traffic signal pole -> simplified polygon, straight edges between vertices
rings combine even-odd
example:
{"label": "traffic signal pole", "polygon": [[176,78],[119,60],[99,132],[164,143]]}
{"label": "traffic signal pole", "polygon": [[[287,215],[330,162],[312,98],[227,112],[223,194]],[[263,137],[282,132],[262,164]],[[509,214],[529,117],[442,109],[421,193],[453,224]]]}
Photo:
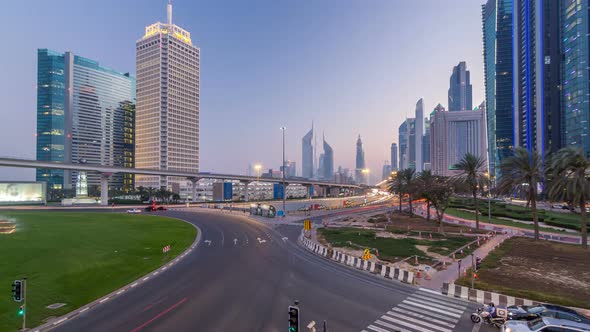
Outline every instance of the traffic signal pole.
{"label": "traffic signal pole", "polygon": [[24,277],[23,280],[23,307],[22,305],[23,313],[23,323],[22,330],[25,331],[26,329],[26,319],[27,311],[26,307],[27,299],[26,295],[27,293],[27,277]]}

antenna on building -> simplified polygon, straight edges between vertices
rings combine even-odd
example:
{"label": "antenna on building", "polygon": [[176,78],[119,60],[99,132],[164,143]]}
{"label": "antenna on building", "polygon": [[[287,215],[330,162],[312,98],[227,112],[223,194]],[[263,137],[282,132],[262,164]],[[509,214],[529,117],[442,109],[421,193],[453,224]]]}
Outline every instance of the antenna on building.
{"label": "antenna on building", "polygon": [[172,25],[172,7],[171,0],[168,0],[167,9],[167,21],[168,25]]}

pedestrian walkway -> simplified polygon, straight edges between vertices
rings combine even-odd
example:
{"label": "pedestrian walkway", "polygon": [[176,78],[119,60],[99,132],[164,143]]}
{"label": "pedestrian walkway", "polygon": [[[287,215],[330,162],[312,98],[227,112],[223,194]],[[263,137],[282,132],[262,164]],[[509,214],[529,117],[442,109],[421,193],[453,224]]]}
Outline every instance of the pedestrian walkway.
{"label": "pedestrian walkway", "polygon": [[[444,283],[452,283],[462,275],[464,271],[472,267],[472,260],[469,255],[461,260],[457,260],[454,262],[448,262],[446,270],[441,270],[433,273],[430,280],[422,279],[418,279],[419,285],[428,288],[436,290],[440,290]],[[508,234],[503,234],[501,235],[496,235],[486,242],[473,252],[475,257],[478,257],[483,260],[490,252],[505,240],[512,236]],[[459,268],[459,262],[461,262],[460,269]]]}
{"label": "pedestrian walkway", "polygon": [[455,328],[461,317],[467,308],[468,302],[457,299],[448,298],[420,288],[418,291],[409,296],[403,301],[385,313],[361,332],[464,332]]}

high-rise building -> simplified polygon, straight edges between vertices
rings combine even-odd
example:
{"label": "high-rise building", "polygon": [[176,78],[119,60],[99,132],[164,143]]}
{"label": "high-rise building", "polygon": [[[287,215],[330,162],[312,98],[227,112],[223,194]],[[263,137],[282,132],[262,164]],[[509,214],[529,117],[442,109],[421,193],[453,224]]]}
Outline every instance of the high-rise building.
{"label": "high-rise building", "polygon": [[425,118],[424,123],[424,135],[422,138],[422,152],[423,170],[430,170],[430,120],[429,118]]}
{"label": "high-rise building", "polygon": [[324,156],[323,161],[323,179],[327,181],[331,181],[333,180],[334,170],[334,155],[332,147],[326,142],[325,137],[323,137],[323,147],[324,151],[323,156]]}
{"label": "high-rise building", "polygon": [[466,62],[462,61],[458,65],[454,67],[450,79],[450,83],[448,93],[448,106],[449,111],[463,111],[472,110],[472,86],[470,82],[470,73],[466,68]]}
{"label": "high-rise building", "polygon": [[391,146],[391,158],[390,162],[391,162],[392,171],[397,171],[398,169],[398,147],[396,143],[392,143]]}
{"label": "high-rise building", "polygon": [[398,131],[399,135],[399,169],[415,168],[416,162],[416,150],[415,137],[416,133],[415,126],[415,118],[408,118],[401,124]]}
{"label": "high-rise building", "polygon": [[432,173],[436,175],[449,176],[454,174],[454,167],[468,152],[486,159],[487,152],[486,147],[485,122],[485,115],[483,110],[462,111],[448,112],[439,104],[432,114],[430,123],[431,137],[431,167]]}
{"label": "high-rise building", "polygon": [[366,168],[364,151],[362,143],[361,137],[359,134],[356,144],[356,152],[355,175],[355,180],[359,183],[366,183],[365,174],[363,171]]}
{"label": "high-rise building", "polygon": [[515,8],[515,17],[513,21],[514,51],[514,75],[513,86],[515,98],[513,124],[515,135],[515,146],[521,146],[530,151],[536,151],[542,155],[546,152],[557,151],[561,146],[561,117],[560,113],[561,103],[560,99],[561,89],[560,15],[560,1],[524,0],[513,0]]}
{"label": "high-rise building", "polygon": [[499,166],[502,161],[511,155],[514,144],[513,115],[513,42],[512,34],[513,18],[513,0],[488,0],[486,4],[482,5],[482,14],[484,69],[484,75],[488,133],[490,171],[498,177]]}
{"label": "high-rise building", "polygon": [[415,117],[415,135],[414,139],[415,153],[415,168],[416,172],[421,172],[423,169],[423,160],[422,156],[423,150],[422,146],[424,133],[424,111],[423,100],[421,97],[416,104]]}
{"label": "high-rise building", "polygon": [[382,168],[382,176],[381,180],[385,180],[388,179],[391,174],[392,170],[392,167],[387,160],[385,162]]}
{"label": "high-rise building", "polygon": [[590,18],[590,5],[588,0],[561,0],[562,10],[561,35],[563,54],[563,65],[562,76],[563,82],[562,94],[563,101],[562,124],[563,140],[564,146],[579,146],[583,148],[587,156],[590,157],[590,139],[589,132],[590,110],[590,72],[588,68],[590,61],[590,35],[588,34]]}
{"label": "high-rise building", "polygon": [[[172,23],[172,7],[169,2],[167,9],[167,23],[158,22],[146,27],[144,36],[136,42],[137,97],[136,120],[136,168],[171,170],[197,173],[199,169],[199,134],[200,70],[200,50],[192,44],[190,33]],[[153,187],[164,187],[181,192],[192,185],[187,179],[175,177],[138,175],[136,179],[136,186]]]}
{"label": "high-rise building", "polygon": [[314,158],[312,141],[314,134],[313,122],[311,129],[302,139],[302,176],[308,179],[312,179],[314,175]]}
{"label": "high-rise building", "polygon": [[[54,162],[85,163],[97,165],[121,167],[133,167],[134,151],[134,127],[135,79],[127,73],[118,72],[109,68],[102,66],[96,61],[78,56],[70,52],[60,53],[45,49],[38,49],[37,114],[37,160]],[[78,171],[37,169],[36,174],[37,181],[46,181],[48,189],[74,189],[78,176]],[[133,188],[133,177],[115,173],[108,181],[111,188],[125,191]],[[100,186],[100,174],[87,173],[87,186]]]}
{"label": "high-rise building", "polygon": [[285,162],[285,166],[283,167],[282,165],[280,168],[281,172],[285,172],[285,177],[290,178],[295,177],[296,175],[296,162],[290,160]]}

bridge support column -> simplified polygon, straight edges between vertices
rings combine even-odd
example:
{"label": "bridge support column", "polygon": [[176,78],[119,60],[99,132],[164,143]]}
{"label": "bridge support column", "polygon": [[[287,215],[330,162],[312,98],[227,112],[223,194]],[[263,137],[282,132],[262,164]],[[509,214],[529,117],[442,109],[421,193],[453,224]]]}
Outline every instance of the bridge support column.
{"label": "bridge support column", "polygon": [[108,181],[112,173],[102,173],[100,174],[101,182],[101,206],[108,206]]}
{"label": "bridge support column", "polygon": [[192,182],[192,189],[191,200],[192,202],[196,202],[197,200],[197,182],[201,179],[193,177],[188,179]]}
{"label": "bridge support column", "polygon": [[309,200],[311,200],[311,188],[314,186],[310,185],[305,185],[306,191],[306,198]]}
{"label": "bridge support column", "polygon": [[252,182],[248,181],[242,181],[242,182],[244,185],[244,201],[247,202],[249,201],[249,184]]}
{"label": "bridge support column", "polygon": [[324,189],[324,198],[327,198],[328,197],[328,193],[330,189],[330,187],[329,186],[325,186]]}

